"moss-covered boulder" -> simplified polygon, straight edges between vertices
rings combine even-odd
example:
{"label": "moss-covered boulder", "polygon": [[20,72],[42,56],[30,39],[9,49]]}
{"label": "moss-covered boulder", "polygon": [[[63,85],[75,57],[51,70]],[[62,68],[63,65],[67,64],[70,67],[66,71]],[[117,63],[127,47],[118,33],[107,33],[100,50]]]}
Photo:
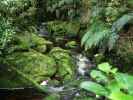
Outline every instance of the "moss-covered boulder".
{"label": "moss-covered boulder", "polygon": [[73,21],[69,22],[65,21],[50,21],[52,22],[48,22],[47,27],[49,33],[52,33],[50,34],[51,36],[49,37],[53,37],[55,41],[55,42],[59,42],[59,41],[72,38],[76,37],[80,29],[80,24],[77,22]]}
{"label": "moss-covered boulder", "polygon": [[39,52],[44,53],[46,52],[48,48],[52,48],[53,44],[53,43],[43,38],[38,36],[38,35],[34,33],[25,32],[23,33],[19,33],[15,35],[12,42],[9,46],[11,47],[7,48],[7,51],[10,53],[14,51],[27,51],[32,48],[33,49]]}
{"label": "moss-covered boulder", "polygon": [[33,79],[37,82],[40,82],[44,80],[48,79],[55,74],[56,70],[56,64],[54,59],[46,55],[44,55],[41,53],[37,52],[33,50],[32,50],[28,52],[16,52],[7,56],[6,58],[8,63],[14,66],[22,72],[29,76],[29,77]]}
{"label": "moss-covered boulder", "polygon": [[69,51],[62,49],[58,47],[56,47],[52,49],[50,53],[50,57],[51,55],[55,60],[57,64],[58,69],[56,75],[56,77],[62,78],[61,79],[63,82],[69,80],[73,79],[73,78],[75,71],[75,67],[74,62],[72,58],[69,53]]}
{"label": "moss-covered boulder", "polygon": [[81,25],[77,22],[73,21],[69,22],[65,21],[50,21],[49,23],[48,21],[48,26],[47,27],[49,32],[52,33],[53,33],[54,36],[71,35],[75,35],[79,32],[80,26]]}

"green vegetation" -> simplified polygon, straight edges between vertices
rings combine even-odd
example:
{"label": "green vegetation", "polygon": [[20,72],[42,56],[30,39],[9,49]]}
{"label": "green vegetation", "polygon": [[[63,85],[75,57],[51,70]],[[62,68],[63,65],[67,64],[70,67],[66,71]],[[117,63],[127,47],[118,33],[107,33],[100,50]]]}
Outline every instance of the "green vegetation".
{"label": "green vegetation", "polygon": [[[104,48],[108,48],[109,50],[113,48],[116,42],[117,39],[118,41],[118,33],[128,22],[133,23],[130,21],[133,21],[133,16],[131,12],[130,13],[130,8],[128,8],[128,5],[122,0],[111,0],[107,2],[105,1],[107,0],[103,0],[100,2],[96,2],[96,1],[92,3],[94,8],[93,8],[94,10],[92,12],[92,17],[90,22],[90,26],[88,32],[83,36],[82,40],[81,45],[85,45],[85,49],[86,49],[94,47]],[[98,28],[97,26],[98,24]],[[103,19],[104,18],[106,19]]]}
{"label": "green vegetation", "polygon": [[[132,11],[133,7],[133,0],[0,0],[0,69],[0,88],[5,89],[12,90],[13,93],[17,87],[18,90],[27,88],[34,89],[39,90],[34,92],[38,94],[38,92],[47,100],[116,100],[133,100],[133,74],[132,76],[133,68],[133,13]],[[20,99],[22,99],[20,95]]]}
{"label": "green vegetation", "polygon": [[98,67],[99,70],[92,70],[90,74],[90,76],[97,82],[86,81],[81,83],[80,87],[88,91],[95,93],[95,94],[100,96],[104,96],[110,99],[115,100],[132,100],[133,97],[132,92],[133,94],[133,89],[132,85],[133,81],[132,82],[133,76],[123,73],[118,72],[117,69],[118,68],[112,68],[112,66],[107,63],[101,63],[103,64],[99,64]]}

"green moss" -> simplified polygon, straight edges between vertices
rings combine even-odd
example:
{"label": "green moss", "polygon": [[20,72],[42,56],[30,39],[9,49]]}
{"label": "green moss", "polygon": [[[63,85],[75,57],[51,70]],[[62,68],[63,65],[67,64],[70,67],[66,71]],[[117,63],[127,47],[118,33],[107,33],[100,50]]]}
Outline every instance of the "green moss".
{"label": "green moss", "polygon": [[68,48],[74,48],[78,46],[77,42],[75,41],[70,41],[68,42],[64,45]]}
{"label": "green moss", "polygon": [[71,22],[61,21],[50,21],[52,22],[48,22],[48,30],[51,34],[52,33],[53,36],[60,36],[60,37],[65,35],[70,36],[68,35],[72,36],[76,36],[79,31],[80,27],[80,24],[76,22],[72,21]]}
{"label": "green moss", "polygon": [[18,69],[27,75],[32,78],[37,82],[40,82],[46,79],[50,79],[48,78],[51,77],[56,71],[56,64],[54,59],[50,57],[49,57],[46,55],[44,55],[38,52],[31,50],[33,51],[25,52],[16,52],[12,54],[7,56],[7,58],[6,58],[9,64],[14,65]]}
{"label": "green moss", "polygon": [[13,88],[22,87],[29,86],[32,84],[28,82],[28,81],[17,75],[17,73],[10,68],[10,66],[5,65],[7,64],[2,64],[1,62],[1,67],[0,74],[1,78],[0,76],[0,88]]}
{"label": "green moss", "polygon": [[47,46],[45,45],[39,45],[34,49],[37,51],[41,53],[45,53],[47,50]]}
{"label": "green moss", "polygon": [[9,53],[11,53],[15,51],[22,51],[26,50],[24,51],[28,50],[27,51],[32,48],[33,49],[37,50],[38,52],[45,53],[48,48],[52,48],[53,47],[53,43],[49,41],[44,39],[45,38],[39,37],[37,34],[33,33],[25,32],[23,33],[19,33],[14,36],[13,41],[9,46],[6,51]]}
{"label": "green moss", "polygon": [[56,75],[62,79],[63,81],[67,80],[71,80],[72,79],[74,75],[74,71],[75,67],[72,57],[70,56],[68,51],[65,50],[58,47],[56,47],[52,49],[50,53],[51,57],[52,55],[56,61],[58,67],[58,71],[57,71]]}
{"label": "green moss", "polygon": [[38,45],[42,45],[46,44],[47,45],[51,45],[53,43],[49,41],[48,41],[41,37],[40,37],[37,35],[33,33],[31,35],[31,40],[33,44]]}

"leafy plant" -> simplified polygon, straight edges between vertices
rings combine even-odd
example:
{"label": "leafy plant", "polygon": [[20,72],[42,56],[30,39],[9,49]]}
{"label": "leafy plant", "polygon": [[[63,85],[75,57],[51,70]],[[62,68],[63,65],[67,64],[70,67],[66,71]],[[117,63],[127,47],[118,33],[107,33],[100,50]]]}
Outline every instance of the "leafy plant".
{"label": "leafy plant", "polygon": [[[121,0],[115,0],[107,1],[107,3],[106,0],[101,1],[102,0],[93,2],[92,3],[92,14],[91,18],[90,27],[88,31],[86,32],[81,41],[81,45],[83,46],[84,44],[86,50],[93,47],[106,48],[110,49],[109,50],[113,49],[114,46],[119,36],[118,33],[123,27],[126,24],[132,20],[133,20],[133,15],[132,13],[128,13],[129,11],[127,6],[125,2]],[[123,4],[124,6],[121,5]],[[124,14],[125,13],[127,14]]]}
{"label": "leafy plant", "polygon": [[0,18],[0,49],[3,49],[6,45],[11,39],[13,34],[15,33],[10,24],[5,18],[1,17]]}
{"label": "leafy plant", "polygon": [[26,30],[27,26],[31,25],[32,22],[32,25],[35,19],[33,18],[35,18],[36,4],[35,0],[1,0],[0,3],[1,7],[0,5],[0,15],[4,17],[5,18],[6,18],[12,22],[14,26],[21,28],[23,28],[23,26]]}
{"label": "leafy plant", "polygon": [[81,0],[48,0],[47,3],[47,12],[54,13],[55,13],[57,19],[58,18],[63,19],[67,18],[68,19],[72,19],[78,16],[79,16],[79,9],[77,8],[80,8]]}
{"label": "leafy plant", "polygon": [[114,100],[132,100],[133,98],[133,88],[132,83],[133,85],[133,76],[127,74],[121,73],[117,71],[117,68],[113,68],[109,63],[101,63],[103,64],[99,64],[98,67],[99,70],[92,70],[90,74],[90,76],[97,82],[86,81],[81,83],[80,87],[86,90],[96,94],[96,95],[103,96],[104,96],[109,99]]}

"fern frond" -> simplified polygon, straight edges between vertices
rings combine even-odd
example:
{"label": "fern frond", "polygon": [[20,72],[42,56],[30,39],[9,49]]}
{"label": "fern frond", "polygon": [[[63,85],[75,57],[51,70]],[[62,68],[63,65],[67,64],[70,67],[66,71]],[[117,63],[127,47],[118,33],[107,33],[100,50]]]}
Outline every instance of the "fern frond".
{"label": "fern frond", "polygon": [[124,26],[124,24],[125,26],[128,22],[133,23],[133,13],[129,13],[127,14],[126,14],[121,17],[115,22],[113,23],[112,27],[112,31],[115,32],[119,32]]}
{"label": "fern frond", "polygon": [[102,47],[102,46],[106,47],[110,50],[113,49],[114,46],[116,42],[119,37],[119,34],[118,33],[124,26],[125,25],[129,22],[133,22],[133,13],[128,13],[130,14],[126,14],[121,17],[115,22],[113,24],[111,28],[104,24],[104,22],[100,21],[99,20],[94,22],[91,26],[89,31],[84,35],[81,41],[81,45],[83,46],[83,45],[85,46],[85,50],[86,50],[93,47]]}
{"label": "fern frond", "polygon": [[95,22],[95,23],[91,25],[90,29],[83,37],[81,41],[81,45],[84,45],[85,46],[85,50],[89,49],[87,48],[95,47],[99,45],[100,45],[101,40],[102,41],[105,41],[106,37],[108,37],[108,36],[110,32],[110,31],[105,25],[105,24],[99,21],[97,22]]}

